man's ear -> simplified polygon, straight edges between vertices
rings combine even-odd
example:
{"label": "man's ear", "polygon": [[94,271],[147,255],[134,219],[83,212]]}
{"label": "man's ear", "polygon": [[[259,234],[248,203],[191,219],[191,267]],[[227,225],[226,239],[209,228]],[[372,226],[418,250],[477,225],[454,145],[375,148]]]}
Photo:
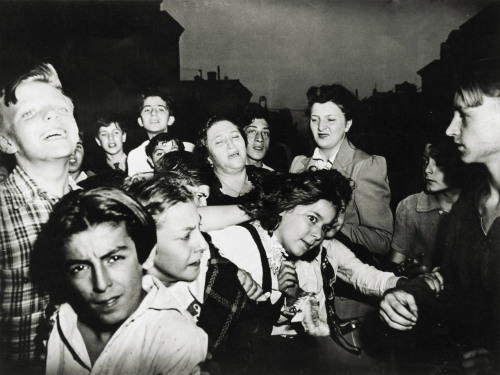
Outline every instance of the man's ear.
{"label": "man's ear", "polygon": [[154,169],[154,164],[152,158],[149,156],[147,156],[147,160],[149,165],[150,165],[150,167]]}
{"label": "man's ear", "polygon": [[102,145],[100,141],[96,136],[95,139],[95,140],[98,146],[102,147]]}
{"label": "man's ear", "polygon": [[122,139],[122,143],[125,143],[126,141],[126,135],[128,135],[124,132],[123,131]]}
{"label": "man's ear", "polygon": [[169,116],[168,123],[167,121],[167,126],[171,126],[174,122],[175,121],[175,117],[173,116]]}
{"label": "man's ear", "polygon": [[139,125],[139,126],[144,127],[143,122],[141,117],[138,117],[137,121]]}
{"label": "man's ear", "polygon": [[10,154],[14,154],[18,151],[17,146],[13,143],[9,137],[3,134],[0,134],[0,150],[5,153]]}

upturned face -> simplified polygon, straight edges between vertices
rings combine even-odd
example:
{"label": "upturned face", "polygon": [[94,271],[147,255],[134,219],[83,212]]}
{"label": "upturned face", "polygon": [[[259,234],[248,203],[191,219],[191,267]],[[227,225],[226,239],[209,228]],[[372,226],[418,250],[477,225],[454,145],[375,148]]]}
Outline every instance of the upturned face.
{"label": "upturned face", "polygon": [[73,113],[73,107],[71,101],[59,90],[44,82],[26,82],[19,85],[15,92],[18,102],[7,107],[4,119],[11,125],[7,137],[12,147],[7,152],[15,153],[18,162],[29,161],[44,161],[67,158],[74,152],[78,139],[78,129]]}
{"label": "upturned face", "polygon": [[207,132],[207,146],[209,155],[209,159],[212,163],[215,171],[229,174],[233,172],[239,172],[245,168],[246,160],[246,146],[243,138],[236,125],[228,121],[221,121],[214,124]]}
{"label": "upturned face", "polygon": [[71,304],[79,316],[84,317],[87,322],[101,326],[115,326],[122,323],[137,309],[143,297],[142,286],[142,269],[137,257],[136,248],[126,229],[125,224],[103,223],[76,234],[69,239],[64,254],[64,259],[66,266],[66,276],[74,297]]}
{"label": "upturned face", "polygon": [[456,144],[461,155],[462,160],[466,163],[481,163],[486,164],[493,163],[497,163],[500,157],[500,102],[498,98],[494,98],[483,96],[483,102],[480,106],[474,107],[461,107],[456,109],[452,121],[446,131],[447,135],[453,137]]}
{"label": "upturned face", "polygon": [[138,122],[147,132],[150,139],[154,136],[160,133],[167,132],[167,127],[173,124],[174,120],[174,117],[170,115],[170,112],[165,101],[160,97],[156,96],[152,96],[145,99]]}
{"label": "upturned face", "polygon": [[313,204],[307,205],[299,205],[292,209],[281,214],[281,221],[274,233],[277,239],[285,249],[287,253],[296,257],[300,257],[309,251],[320,245],[323,241],[326,234],[332,233],[334,224],[337,217],[337,211],[334,205],[329,201],[322,199]]}
{"label": "upturned face", "polygon": [[253,122],[244,129],[247,139],[247,145],[246,149],[247,153],[247,158],[257,162],[261,162],[267,153],[270,143],[270,133],[269,126],[265,119],[254,119]]}
{"label": "upturned face", "polygon": [[311,129],[316,145],[323,150],[331,150],[336,148],[343,139],[345,135],[350,129],[352,122],[351,120],[347,121],[344,114],[338,105],[332,102],[327,102],[323,103],[314,103],[311,109],[310,122]]}

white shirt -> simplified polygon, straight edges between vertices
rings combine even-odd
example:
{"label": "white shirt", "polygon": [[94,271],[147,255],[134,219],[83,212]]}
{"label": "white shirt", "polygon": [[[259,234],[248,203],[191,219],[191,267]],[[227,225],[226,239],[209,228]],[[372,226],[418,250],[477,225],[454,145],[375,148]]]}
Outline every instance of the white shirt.
{"label": "white shirt", "polygon": [[148,293],[138,308],[116,331],[92,366],[84,341],[77,327],[77,316],[69,304],[63,304],[58,311],[55,324],[47,345],[46,375],[115,374],[200,374],[199,364],[206,359],[208,341],[206,333],[196,326],[189,314],[180,308],[169,290],[157,278],[147,275],[143,279],[143,287]]}
{"label": "white shirt", "polygon": [[[339,278],[351,284],[359,291],[368,295],[381,297],[386,290],[395,287],[398,279],[393,273],[383,272],[360,261],[347,247],[337,240],[333,239],[324,241],[322,246],[326,248],[328,260]],[[263,276],[262,265],[258,248],[249,232],[241,226],[231,226],[222,230],[210,232],[214,244],[219,248],[221,255],[229,259],[239,267],[250,273],[256,282],[262,285]],[[300,260],[295,263],[300,288],[306,292],[315,293],[319,303],[319,319],[326,325],[327,319],[323,281],[321,270],[321,252],[315,259],[309,262]],[[271,268],[280,266],[276,262],[277,255],[276,246],[280,246],[275,237],[271,237],[261,228],[257,225],[258,232],[268,256],[268,260]],[[271,302],[275,303],[281,296],[278,286],[277,272],[271,272],[272,286]],[[289,326],[275,326],[272,334],[284,334],[288,335],[297,333]]]}

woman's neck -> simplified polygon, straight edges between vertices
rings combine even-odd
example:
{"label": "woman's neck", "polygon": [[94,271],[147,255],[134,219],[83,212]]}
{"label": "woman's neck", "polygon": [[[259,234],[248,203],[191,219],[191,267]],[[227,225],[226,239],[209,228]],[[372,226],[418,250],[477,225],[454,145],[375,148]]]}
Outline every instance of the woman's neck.
{"label": "woman's neck", "polygon": [[221,173],[221,171],[214,169],[215,174],[219,180],[222,186],[222,192],[226,194],[231,196],[236,197],[243,194],[249,190],[249,187],[247,186],[249,183],[247,178],[246,169],[243,169],[239,172],[233,174]]}

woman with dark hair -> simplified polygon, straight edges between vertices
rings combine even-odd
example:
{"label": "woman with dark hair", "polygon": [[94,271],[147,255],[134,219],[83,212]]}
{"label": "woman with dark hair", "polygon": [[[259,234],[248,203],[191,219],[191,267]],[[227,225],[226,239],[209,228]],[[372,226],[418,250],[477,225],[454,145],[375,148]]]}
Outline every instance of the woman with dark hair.
{"label": "woman with dark hair", "polygon": [[200,133],[197,150],[203,163],[208,163],[213,172],[209,181],[210,189],[210,196],[208,200],[208,205],[219,205],[240,204],[250,197],[249,192],[253,190],[255,186],[261,184],[263,181],[271,172],[252,166],[246,166],[246,157],[247,159],[245,140],[239,127],[229,119],[224,117],[212,117],[207,123]]}
{"label": "woman with dark hair", "polygon": [[465,182],[467,167],[460,159],[460,154],[451,138],[443,138],[433,140],[425,145],[423,156],[423,175],[425,183],[424,191],[409,196],[399,203],[396,212],[394,234],[391,245],[391,261],[399,266],[399,271],[407,276],[412,276],[416,273],[427,272],[440,264],[436,251],[438,230],[442,221],[450,211],[459,197]]}
{"label": "woman with dark hair", "polygon": [[[343,221],[345,207],[351,198],[352,188],[349,180],[336,170],[318,170],[295,174],[276,175],[261,186],[260,199],[255,203],[241,205],[256,220],[245,226],[235,226],[210,233],[213,242],[220,250],[221,254],[252,275],[253,279],[262,285],[264,292],[268,293],[275,313],[268,316],[273,326],[271,341],[262,346],[264,361],[267,354],[273,360],[267,363],[269,371],[296,371],[300,367],[314,373],[319,365],[315,350],[316,344],[310,336],[329,336],[340,346],[357,353],[359,349],[344,339],[341,333],[343,322],[335,312],[333,286],[337,276],[367,295],[380,296],[388,289],[395,286],[398,279],[391,273],[382,272],[361,262],[350,250],[335,239],[323,240],[333,237]],[[289,344],[296,345],[295,349],[283,350]],[[298,335],[304,329],[309,335]],[[312,355],[307,361],[306,351]],[[297,339],[291,341],[283,336]]]}
{"label": "woman with dark hair", "polygon": [[369,155],[363,151],[358,149],[348,140],[347,135],[353,123],[355,97],[349,90],[338,84],[310,87],[307,92],[308,106],[308,113],[310,120],[310,126],[316,146],[312,156],[308,157],[303,155],[295,157],[290,168],[291,173],[301,173],[308,169],[333,169],[337,170],[354,181],[353,199],[346,208],[345,222],[341,230],[342,235],[352,243],[359,244],[373,253],[380,254],[385,254],[389,252],[393,226],[393,219],[390,207],[390,190],[388,182],[386,161],[383,157]]}

